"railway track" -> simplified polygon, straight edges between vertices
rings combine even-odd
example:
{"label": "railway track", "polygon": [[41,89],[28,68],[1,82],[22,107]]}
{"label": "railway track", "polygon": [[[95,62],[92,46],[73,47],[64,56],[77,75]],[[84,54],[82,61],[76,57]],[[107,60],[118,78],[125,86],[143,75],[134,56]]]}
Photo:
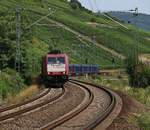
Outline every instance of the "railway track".
{"label": "railway track", "polygon": [[[82,101],[82,97],[83,99],[86,92],[84,92],[83,88],[77,87],[70,87],[69,85],[65,85],[65,87],[63,88],[65,91],[63,95],[55,100],[46,104],[46,105],[36,108],[38,109],[33,109],[33,111],[28,111],[24,114],[19,115],[14,117],[14,115],[10,115],[11,120],[4,120],[0,122],[0,129],[11,130],[18,130],[23,129],[27,130],[28,129],[32,130],[36,130],[48,123],[54,120],[59,117],[63,116],[64,115],[69,111],[70,111],[80,104]],[[57,90],[58,92],[58,89],[54,89]],[[62,111],[59,110],[61,109]],[[69,105],[70,103],[70,107]],[[59,107],[60,106],[62,107]]]}
{"label": "railway track", "polygon": [[[111,91],[102,87],[97,86],[92,84],[79,81],[71,81],[71,83],[75,84],[82,87],[88,91],[90,95],[89,100],[82,105],[82,107],[77,108],[60,118],[40,128],[40,130],[52,130],[50,129],[59,130],[81,130],[90,130],[95,128],[96,130],[96,126],[98,129],[99,130],[103,130],[108,127],[116,116],[120,113],[122,105],[122,102],[120,98],[120,102],[116,100],[120,97],[116,97],[116,95]],[[94,105],[92,104],[97,103],[98,103],[96,100],[97,97],[94,97],[94,92],[91,89],[93,88],[100,89],[107,95],[105,99],[105,102],[107,102],[105,108],[101,108],[104,109],[100,112],[101,111],[97,111],[97,115],[92,118],[94,119],[90,119],[88,122],[87,119],[89,115],[87,117],[87,113],[92,113],[91,109]],[[97,125],[100,123],[104,124],[98,128]],[[108,120],[110,121],[108,123],[107,118],[112,118]],[[93,111],[93,113],[95,112],[96,114],[96,111]],[[115,115],[112,114],[115,113]],[[89,87],[86,86],[88,85]],[[95,98],[95,102],[94,99],[94,98]],[[92,107],[89,106],[91,105]],[[110,115],[112,116],[109,116]]]}
{"label": "railway track", "polygon": [[48,90],[38,96],[30,100],[17,104],[16,104],[3,108],[0,109],[0,122],[4,121],[11,118],[15,118],[17,116],[25,113],[35,109],[43,106],[49,103],[54,101],[59,98],[65,93],[65,89],[63,88],[61,93],[56,96],[51,98],[49,97],[51,93],[51,89],[49,88],[50,89],[46,89]]}
{"label": "railway track", "polygon": [[40,98],[41,98],[49,93],[51,89],[48,89],[46,90],[37,96],[29,100],[16,104],[15,104],[8,106],[0,108],[0,113],[6,111],[13,109],[17,107],[19,107],[32,102]]}
{"label": "railway track", "polygon": [[[117,116],[120,113],[122,105],[122,101],[121,100],[114,92],[103,87],[97,86],[92,84],[79,81],[71,80],[65,86],[61,94],[58,95],[52,99],[46,101],[39,104],[36,104],[30,107],[28,107],[24,109],[19,110],[15,112],[2,115],[2,113],[0,113],[0,129],[13,130],[19,129],[44,130],[52,130],[50,129],[57,130],[89,130],[93,129],[98,130],[103,130],[107,128]],[[23,113],[31,111],[31,109],[35,111],[28,114],[21,116]],[[14,118],[11,120],[7,120],[5,119],[10,119],[8,118]],[[40,110],[34,110],[37,109],[37,108]],[[44,107],[41,109],[39,108]],[[45,107],[42,106],[45,105]],[[8,109],[11,110],[13,109]]]}
{"label": "railway track", "polygon": [[86,101],[85,101],[78,106],[78,107],[74,109],[70,112],[63,116],[53,121],[48,124],[46,124],[46,125],[41,127],[40,130],[50,130],[60,125],[66,121],[67,121],[75,116],[81,112],[88,107],[91,102],[92,102],[94,97],[93,93],[91,93],[90,89],[89,89],[82,85],[78,85],[85,89],[88,93],[87,95],[86,93],[87,99],[86,97]]}

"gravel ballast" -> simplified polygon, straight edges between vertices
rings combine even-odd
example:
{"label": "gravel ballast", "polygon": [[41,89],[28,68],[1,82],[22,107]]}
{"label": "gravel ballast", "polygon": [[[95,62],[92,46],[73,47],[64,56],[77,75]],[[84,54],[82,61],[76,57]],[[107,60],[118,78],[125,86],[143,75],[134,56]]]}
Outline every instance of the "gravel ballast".
{"label": "gravel ballast", "polygon": [[1,123],[0,124],[0,129],[9,130],[36,130],[41,127],[58,118],[61,116],[62,116],[70,111],[80,104],[84,98],[85,94],[83,90],[81,88],[77,87],[74,87],[73,85],[68,87],[66,87],[66,92],[63,96],[52,103],[48,104],[45,106],[27,114],[19,116],[12,120]]}

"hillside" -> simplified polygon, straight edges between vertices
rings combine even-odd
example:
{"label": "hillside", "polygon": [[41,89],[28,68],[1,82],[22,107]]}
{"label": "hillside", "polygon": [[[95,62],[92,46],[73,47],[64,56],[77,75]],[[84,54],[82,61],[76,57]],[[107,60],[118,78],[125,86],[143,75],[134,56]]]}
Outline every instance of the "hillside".
{"label": "hillside", "polygon": [[[72,5],[72,8],[66,0],[0,0],[0,107],[3,107],[7,101],[9,99],[15,103],[15,100],[20,102],[25,101],[26,97],[34,98],[34,94],[40,92],[44,88],[44,85],[34,86],[29,86],[29,84],[34,83],[39,79],[41,72],[41,67],[42,57],[52,50],[54,49],[58,49],[69,56],[69,64],[84,64],[88,61],[88,64],[95,64],[99,65],[100,70],[105,69],[104,74],[99,75],[95,74],[91,76],[77,76],[77,78],[81,80],[85,78],[86,81],[104,86],[110,87],[111,89],[120,90],[119,94],[122,96],[125,101],[123,108],[130,114],[133,116],[139,117],[140,113],[136,113],[136,111],[139,106],[134,104],[133,100],[126,95],[122,95],[122,91],[130,95],[150,107],[150,87],[146,88],[131,88],[131,76],[135,79],[136,83],[143,82],[143,84],[149,85],[150,73],[149,69],[148,69],[136,60],[135,55],[129,55],[138,50],[140,55],[141,61],[147,62],[150,57],[150,32],[142,30],[120,20],[115,19],[125,25],[129,29],[125,29],[102,14],[95,14],[79,5]],[[17,39],[16,32],[16,26],[20,26],[20,40],[21,52],[20,56],[21,64],[20,62],[21,70],[16,72],[15,68],[16,52],[17,45],[16,44]],[[130,122],[132,118],[126,120],[120,116],[114,123],[118,129],[123,127],[121,122]],[[51,89],[52,94],[43,96],[39,101],[40,102],[57,96],[54,89]],[[70,92],[66,89],[67,91],[65,99],[69,99],[71,101],[68,95],[75,97],[82,97]],[[124,74],[125,67],[128,63],[127,69],[130,70],[131,75]],[[129,56],[135,59],[133,66],[130,60],[124,60]],[[49,117],[47,114],[46,109],[42,107],[42,109],[47,117]],[[111,75],[107,74],[108,69],[112,69]],[[13,119],[23,122],[23,120],[18,119],[19,115]],[[21,20],[17,22],[16,16],[18,13],[18,20],[20,15]],[[33,121],[25,117],[28,121],[23,124]],[[147,119],[141,118],[142,122],[146,122]],[[51,82],[48,82],[49,86],[47,87],[52,87]],[[11,123],[16,125],[18,129],[18,123]],[[85,93],[84,95],[89,97],[90,95]],[[73,88],[68,86],[68,90]],[[145,25],[146,29],[150,28]],[[38,116],[42,114],[38,112]],[[119,125],[115,123],[119,121]],[[116,73],[112,73],[116,70],[117,67]],[[60,79],[57,77],[56,81]],[[59,90],[58,86],[56,90]],[[33,103],[34,106],[37,103]],[[34,117],[31,114],[30,117]],[[120,124],[122,127],[118,127]],[[34,127],[35,129],[40,127]],[[98,98],[93,97],[97,100]],[[15,10],[18,9],[18,12]]]}
{"label": "hillside", "polygon": [[150,15],[145,14],[141,14],[141,13],[137,16],[133,16],[133,14],[128,12],[123,12],[111,11],[113,12],[109,12],[109,14],[127,23],[129,22],[130,24],[140,28],[140,29],[144,29],[145,30],[150,31]]}
{"label": "hillside", "polygon": [[[65,0],[44,0],[46,1],[38,0],[26,0],[22,1],[18,0],[0,0],[0,38],[1,40],[0,45],[2,46],[4,53],[0,58],[3,63],[0,68],[4,69],[7,67],[12,68],[14,67],[15,51],[16,34],[15,33],[16,29],[15,12],[15,8],[18,7],[20,8],[21,22],[21,31],[22,29],[21,42],[22,59],[21,63],[22,67],[22,71],[25,72],[25,76],[29,77],[35,76],[40,73],[41,64],[41,57],[51,50],[54,49],[59,49],[63,52],[68,54],[70,58],[70,63],[75,63],[84,64],[87,57],[89,64],[98,64],[102,68],[114,68],[123,66],[123,58],[134,51],[137,46],[137,39],[134,34],[138,35],[138,45],[140,53],[150,53],[150,45],[149,43],[150,33],[142,31],[139,31],[135,28],[129,25],[125,26],[128,26],[129,30],[125,30],[121,27],[112,21],[102,15],[96,15],[85,9],[79,9],[81,8],[74,9],[70,7],[69,3]],[[29,29],[25,29],[34,22],[47,14],[51,13],[49,7],[53,13],[51,15],[36,24]]]}

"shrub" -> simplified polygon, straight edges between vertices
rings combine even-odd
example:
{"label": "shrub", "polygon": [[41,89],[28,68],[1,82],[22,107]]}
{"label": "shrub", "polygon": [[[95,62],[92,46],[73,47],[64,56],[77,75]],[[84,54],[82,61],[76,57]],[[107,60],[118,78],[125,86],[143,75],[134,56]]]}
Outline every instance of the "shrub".
{"label": "shrub", "polygon": [[92,22],[96,22],[96,19],[95,18],[91,18],[90,21]]}
{"label": "shrub", "polygon": [[72,8],[73,9],[77,9],[78,7],[79,6],[75,3],[70,3],[70,5]]}
{"label": "shrub", "polygon": [[0,96],[1,99],[5,99],[8,95],[13,95],[20,91],[24,85],[24,81],[19,74],[15,71],[11,69],[7,68],[8,69],[2,70],[4,71],[0,73],[0,94],[1,98]]}
{"label": "shrub", "polygon": [[72,0],[70,2],[70,6],[74,9],[78,9],[76,8],[82,9],[82,7],[81,3],[77,0]]}
{"label": "shrub", "polygon": [[139,61],[137,54],[136,53],[132,55],[130,55],[127,59],[127,65],[126,69],[129,76],[129,81],[131,86],[134,87],[142,87],[144,88],[149,86],[150,84],[150,70],[149,66]]}
{"label": "shrub", "polygon": [[149,113],[145,113],[140,116],[137,120],[138,125],[144,130],[149,130],[150,128],[150,111]]}

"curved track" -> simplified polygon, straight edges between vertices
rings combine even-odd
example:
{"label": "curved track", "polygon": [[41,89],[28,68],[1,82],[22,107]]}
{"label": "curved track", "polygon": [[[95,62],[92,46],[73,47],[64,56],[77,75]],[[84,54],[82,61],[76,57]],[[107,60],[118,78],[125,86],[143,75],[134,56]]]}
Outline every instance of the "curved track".
{"label": "curved track", "polygon": [[[64,86],[61,93],[51,99],[47,98],[41,102],[21,109],[17,109],[17,110],[10,113],[9,112],[5,114],[3,114],[8,111],[4,111],[0,114],[0,128],[1,129],[14,130],[18,129],[45,130],[52,130],[50,129],[57,130],[89,130],[93,129],[98,130],[105,130],[112,122],[117,116],[120,112],[122,107],[122,100],[112,91],[106,88],[88,83],[83,82],[79,81],[72,80],[67,83]],[[11,111],[17,108],[12,108],[14,109],[8,110],[9,111]],[[27,111],[31,113],[28,113],[24,115]],[[12,118],[12,120],[6,120],[10,118]],[[31,110],[35,110],[31,112],[30,112]]]}
{"label": "curved track", "polygon": [[[15,130],[23,129],[28,130],[26,129],[32,130],[36,130],[48,123],[53,121],[58,118],[66,114],[70,111],[71,111],[82,102],[83,98],[85,101],[85,97],[90,97],[87,91],[84,89],[80,87],[78,87],[70,86],[66,84],[64,87],[65,92],[61,97],[56,99],[56,100],[36,109],[33,110],[27,113],[23,114],[11,119],[12,120],[7,120],[0,122],[0,129]],[[58,95],[58,90],[60,94],[60,88],[58,89],[55,89]],[[88,98],[87,99],[88,101]]]}
{"label": "curved track", "polygon": [[6,120],[10,118],[13,118],[17,116],[25,113],[35,109],[43,106],[49,103],[54,101],[59,98],[65,93],[65,89],[63,87],[62,89],[62,93],[61,93],[54,97],[50,98],[47,97],[51,94],[51,93],[50,89],[51,91],[50,87],[49,89],[40,95],[32,99],[22,103],[13,105],[8,107],[6,107],[2,109],[0,109],[1,113],[0,114],[0,122]]}
{"label": "curved track", "polygon": [[32,102],[36,100],[41,98],[49,93],[51,89],[47,89],[47,90],[43,92],[37,96],[29,100],[16,104],[15,104],[8,106],[0,108],[0,113],[6,111],[13,109],[17,107],[19,107]]}
{"label": "curved track", "polygon": [[89,106],[93,100],[94,96],[92,92],[86,87],[82,85],[77,85],[80,87],[84,88],[86,92],[87,90],[88,94],[86,94],[86,102],[85,100],[78,106],[76,106],[78,107],[69,112],[65,115],[57,119],[52,122],[49,122],[51,123],[44,125],[46,126],[41,127],[40,130],[50,130],[60,125],[66,121],[67,121],[75,116],[81,112]]}
{"label": "curved track", "polygon": [[[36,130],[48,123],[53,121],[73,110],[76,106],[80,105],[80,103],[84,100],[85,102],[89,100],[90,95],[89,94],[86,90],[80,87],[75,87],[72,85],[73,86],[64,85],[65,92],[60,98],[55,100],[56,101],[47,104],[35,110],[29,112],[25,114],[19,115],[11,120],[6,120],[2,122],[0,122],[0,129],[11,130],[18,130],[23,129],[28,130],[26,129],[32,130]],[[58,92],[57,89],[55,89],[57,93]],[[60,90],[60,88],[58,89]]]}
{"label": "curved track", "polygon": [[[40,128],[40,130],[48,130],[52,129],[57,130],[82,130],[90,130],[95,128],[99,123],[103,123],[103,126],[99,127],[98,129],[104,130],[104,128],[107,128],[120,112],[122,107],[122,100],[118,101],[117,102],[118,98],[112,91],[107,89],[103,87],[97,86],[92,84],[79,81],[71,81],[71,83],[75,84],[78,86],[82,87],[88,91],[90,95],[89,100],[83,104],[82,105],[81,107],[77,107],[77,109],[75,109],[62,117]],[[108,120],[110,121],[108,123],[107,118],[112,118]],[[99,91],[99,94],[96,92]],[[96,115],[92,114],[95,113],[96,113]],[[92,115],[92,118],[88,118],[91,117]],[[115,113],[115,115],[112,114]]]}

